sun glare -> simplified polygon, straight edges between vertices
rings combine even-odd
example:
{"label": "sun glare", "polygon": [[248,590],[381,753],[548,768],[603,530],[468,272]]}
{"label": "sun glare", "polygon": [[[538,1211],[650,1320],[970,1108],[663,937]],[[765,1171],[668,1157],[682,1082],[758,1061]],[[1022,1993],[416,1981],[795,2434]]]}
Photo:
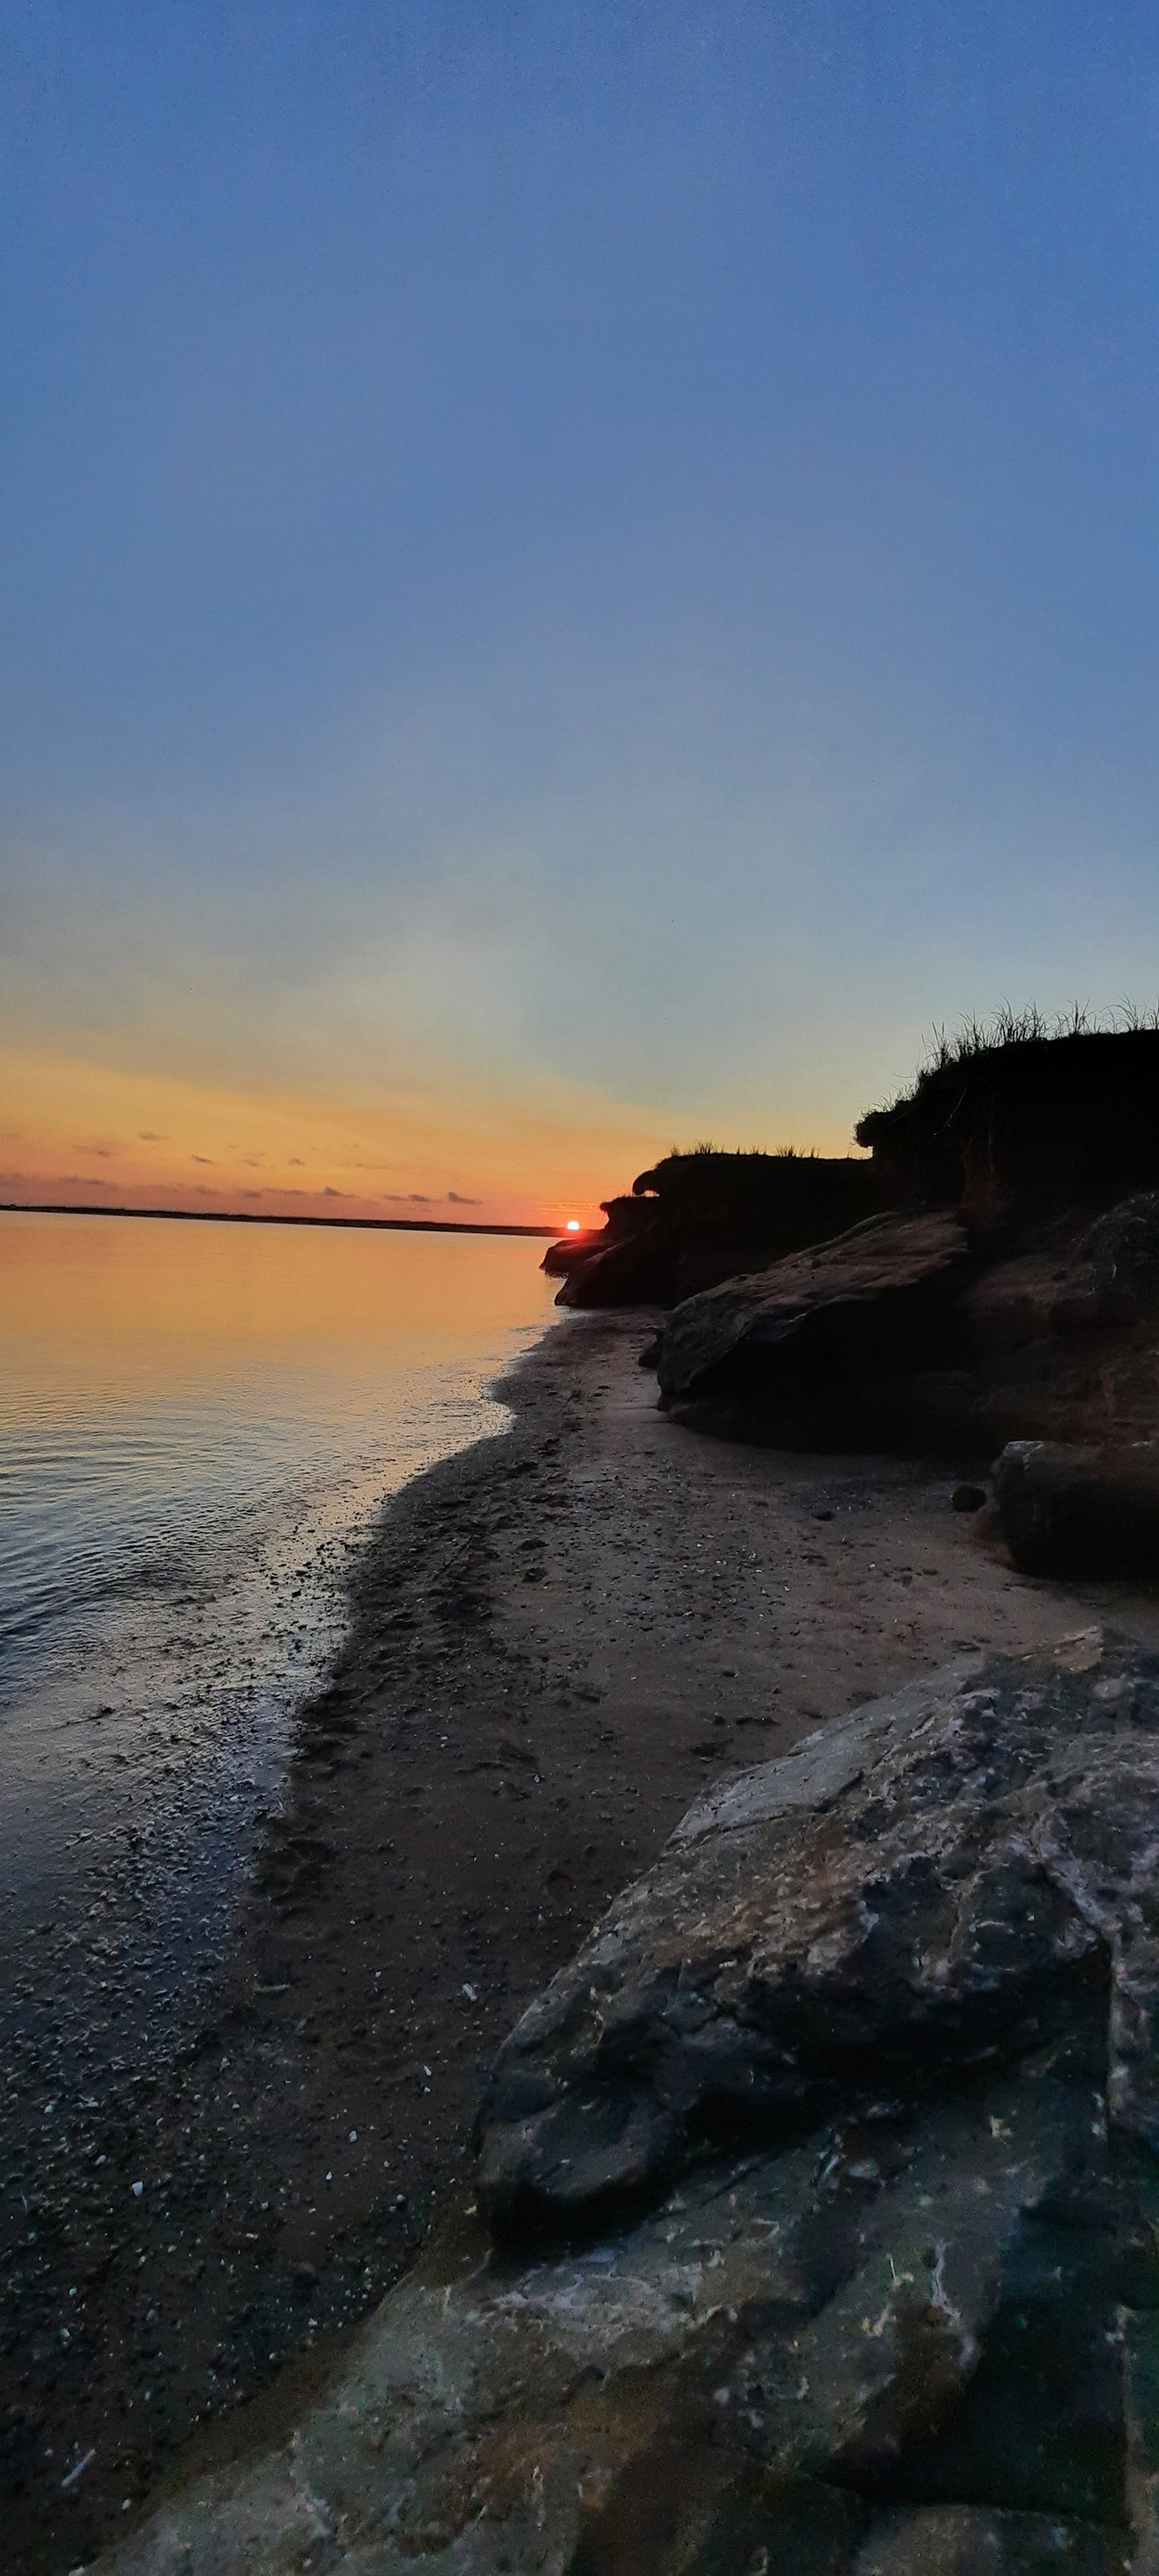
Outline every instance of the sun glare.
{"label": "sun glare", "polygon": [[567,1220],[566,1231],[574,1233],[581,1231],[580,1223],[577,1219]]}

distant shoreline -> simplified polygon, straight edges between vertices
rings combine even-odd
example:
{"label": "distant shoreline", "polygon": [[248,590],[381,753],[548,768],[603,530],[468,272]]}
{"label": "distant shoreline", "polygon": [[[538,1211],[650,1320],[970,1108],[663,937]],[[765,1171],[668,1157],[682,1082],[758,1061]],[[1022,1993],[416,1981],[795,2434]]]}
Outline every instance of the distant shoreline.
{"label": "distant shoreline", "polygon": [[467,1221],[370,1218],[210,1210],[196,1211],[180,1209],[57,1203],[0,1202],[0,1213],[42,1213],[238,1224],[429,1232],[518,1237],[555,1240],[562,1229],[556,1226],[471,1222]]}

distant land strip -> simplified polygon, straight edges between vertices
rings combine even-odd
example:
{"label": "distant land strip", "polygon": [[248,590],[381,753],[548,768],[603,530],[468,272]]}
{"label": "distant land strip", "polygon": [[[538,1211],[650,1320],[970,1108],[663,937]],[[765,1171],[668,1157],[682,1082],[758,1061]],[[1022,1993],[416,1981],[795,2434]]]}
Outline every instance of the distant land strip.
{"label": "distant land strip", "polygon": [[0,1212],[83,1214],[87,1216],[116,1217],[257,1225],[415,1231],[555,1239],[562,1232],[559,1226],[421,1219],[357,1217],[169,1208],[157,1208],[61,1203],[0,1202]]}

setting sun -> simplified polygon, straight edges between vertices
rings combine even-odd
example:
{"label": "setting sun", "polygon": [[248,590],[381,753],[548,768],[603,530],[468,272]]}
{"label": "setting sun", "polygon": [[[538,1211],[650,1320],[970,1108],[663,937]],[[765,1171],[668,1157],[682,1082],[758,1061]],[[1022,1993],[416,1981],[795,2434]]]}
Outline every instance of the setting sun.
{"label": "setting sun", "polygon": [[566,1228],[566,1232],[578,1233],[581,1229],[579,1220],[572,1219],[567,1221]]}

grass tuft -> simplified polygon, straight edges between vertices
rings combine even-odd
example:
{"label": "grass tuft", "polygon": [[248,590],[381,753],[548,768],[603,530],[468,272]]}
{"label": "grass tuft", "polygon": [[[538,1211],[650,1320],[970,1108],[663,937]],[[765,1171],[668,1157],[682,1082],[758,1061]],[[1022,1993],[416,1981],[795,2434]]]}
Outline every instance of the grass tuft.
{"label": "grass tuft", "polygon": [[1032,1003],[1017,1008],[1006,1000],[986,1019],[971,1012],[951,1034],[940,1024],[931,1029],[923,1058],[913,1082],[901,1089],[880,1116],[914,1101],[931,1081],[953,1070],[970,1066],[983,1057],[995,1057],[1009,1050],[1045,1047],[1066,1039],[1159,1031],[1159,1004],[1146,1009],[1127,996],[1109,1013],[1100,1016],[1078,1000],[1051,1016]]}

